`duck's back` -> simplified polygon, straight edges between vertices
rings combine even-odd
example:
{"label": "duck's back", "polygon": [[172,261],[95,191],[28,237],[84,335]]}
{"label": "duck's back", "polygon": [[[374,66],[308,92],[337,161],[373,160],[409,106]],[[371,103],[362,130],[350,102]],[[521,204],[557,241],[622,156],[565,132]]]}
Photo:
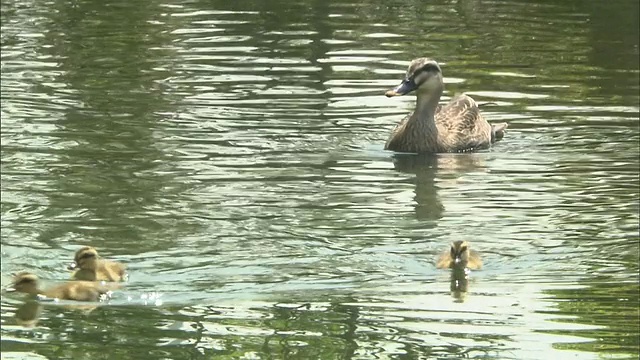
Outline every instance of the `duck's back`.
{"label": "duck's back", "polygon": [[73,279],[84,281],[121,281],[124,279],[126,271],[126,266],[120,263],[103,260],[99,260],[95,269],[78,269],[73,275]]}
{"label": "duck's back", "polygon": [[86,281],[78,281],[74,282],[63,284],[47,290],[43,292],[45,296],[52,299],[54,298],[66,300],[87,301],[98,301],[102,294],[106,294],[109,290],[107,288],[97,283]]}
{"label": "duck's back", "polygon": [[125,276],[126,270],[126,265],[116,262],[107,261],[103,261],[98,269],[98,277],[105,280],[114,281],[123,281]]}
{"label": "duck's back", "polygon": [[450,102],[444,105],[439,105],[436,110],[435,119],[436,126],[438,129],[438,141],[441,147],[453,151],[467,151],[490,146],[492,137],[491,132],[491,126],[482,116],[478,106],[472,98],[464,94],[460,94],[452,98]]}

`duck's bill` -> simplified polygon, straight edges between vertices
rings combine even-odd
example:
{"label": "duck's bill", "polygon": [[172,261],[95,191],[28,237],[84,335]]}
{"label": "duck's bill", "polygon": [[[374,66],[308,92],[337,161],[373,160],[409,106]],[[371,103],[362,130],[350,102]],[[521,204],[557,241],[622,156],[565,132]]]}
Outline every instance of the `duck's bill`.
{"label": "duck's bill", "polygon": [[74,263],[70,263],[67,268],[69,270],[75,270],[77,266],[75,262]]}
{"label": "duck's bill", "polygon": [[414,81],[413,80],[405,79],[398,86],[392,89],[388,90],[385,94],[387,97],[398,96],[404,95],[416,89],[417,87]]}

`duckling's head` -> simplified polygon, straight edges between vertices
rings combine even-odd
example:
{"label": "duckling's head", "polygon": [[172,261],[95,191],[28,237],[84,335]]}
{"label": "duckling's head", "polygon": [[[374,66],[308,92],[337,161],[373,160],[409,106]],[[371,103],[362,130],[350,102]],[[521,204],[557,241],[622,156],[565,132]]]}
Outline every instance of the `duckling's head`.
{"label": "duckling's head", "polygon": [[454,267],[466,267],[469,260],[470,253],[469,248],[469,244],[465,241],[456,241],[452,243],[450,250],[450,254],[453,261]]}
{"label": "duckling's head", "polygon": [[92,247],[83,247],[76,252],[75,257],[75,263],[69,266],[70,270],[77,268],[84,269],[93,269],[96,267],[97,261],[99,257],[96,249]]}
{"label": "duckling's head", "polygon": [[34,274],[26,272],[22,272],[17,274],[14,278],[13,285],[12,283],[13,290],[20,292],[33,294],[37,294],[38,282],[38,277]]}
{"label": "duckling's head", "polygon": [[424,57],[422,58],[414,59],[409,66],[404,79],[401,84],[388,91],[384,94],[388,97],[403,95],[407,94],[413,91],[429,93],[437,91],[442,92],[443,84],[442,72],[438,63],[434,60],[429,58]]}

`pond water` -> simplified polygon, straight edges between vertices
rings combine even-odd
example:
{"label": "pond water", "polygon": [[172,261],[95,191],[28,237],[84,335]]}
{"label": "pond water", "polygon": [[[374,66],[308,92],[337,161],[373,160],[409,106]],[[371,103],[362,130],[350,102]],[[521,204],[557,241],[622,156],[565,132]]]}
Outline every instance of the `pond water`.
{"label": "pond water", "polygon": [[[18,270],[35,272],[47,286],[70,279],[66,266],[80,246],[96,246],[103,257],[125,262],[130,270],[127,285],[91,312],[68,307],[69,303],[26,303],[18,293],[1,292],[2,359],[416,359],[455,357],[494,359],[572,359],[637,358],[639,353],[639,6],[637,1],[538,1],[425,0],[177,1],[50,1],[10,0],[2,2],[1,65],[1,279],[5,290]],[[439,60],[445,77],[444,101],[461,91],[488,105],[482,109],[489,122],[509,122],[507,136],[490,149],[476,153],[423,156],[394,154],[382,149],[392,127],[414,107],[415,95],[387,99],[383,93],[400,82],[410,60],[423,55]],[[451,291],[450,271],[435,269],[435,258],[455,240],[466,240],[483,256],[484,269],[472,272],[465,292]],[[15,317],[34,307],[39,313],[31,328],[22,326]]]}

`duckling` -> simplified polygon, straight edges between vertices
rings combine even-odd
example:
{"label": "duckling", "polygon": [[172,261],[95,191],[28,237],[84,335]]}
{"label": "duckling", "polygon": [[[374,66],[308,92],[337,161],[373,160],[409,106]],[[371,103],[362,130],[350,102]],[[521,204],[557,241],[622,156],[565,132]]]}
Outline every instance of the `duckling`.
{"label": "duckling", "polygon": [[482,266],[482,262],[479,255],[474,251],[470,249],[467,241],[456,241],[452,243],[449,251],[443,253],[438,259],[436,263],[436,268],[450,268],[455,270],[468,269],[480,269]]}
{"label": "duckling", "polygon": [[75,256],[74,263],[69,266],[69,270],[78,269],[72,276],[75,280],[94,281],[120,281],[125,280],[126,265],[119,263],[100,259],[100,258],[96,249],[92,247],[83,247],[76,252]]}
{"label": "duckling", "polygon": [[388,97],[403,95],[415,91],[417,96],[416,108],[396,126],[385,145],[385,149],[400,152],[423,153],[464,152],[488,147],[493,143],[503,137],[508,124],[504,123],[491,125],[485,120],[481,114],[478,106],[472,98],[463,94],[453,97],[448,104],[440,105],[439,101],[444,89],[442,70],[435,60],[426,57],[414,59],[409,65],[405,78],[399,85],[384,94]]}
{"label": "duckling", "polygon": [[34,296],[41,295],[53,299],[87,301],[99,301],[103,295],[107,294],[111,289],[98,283],[86,281],[78,281],[68,282],[46,290],[40,290],[38,287],[38,277],[34,274],[26,272],[22,272],[15,276],[13,284],[15,291],[26,293]]}

